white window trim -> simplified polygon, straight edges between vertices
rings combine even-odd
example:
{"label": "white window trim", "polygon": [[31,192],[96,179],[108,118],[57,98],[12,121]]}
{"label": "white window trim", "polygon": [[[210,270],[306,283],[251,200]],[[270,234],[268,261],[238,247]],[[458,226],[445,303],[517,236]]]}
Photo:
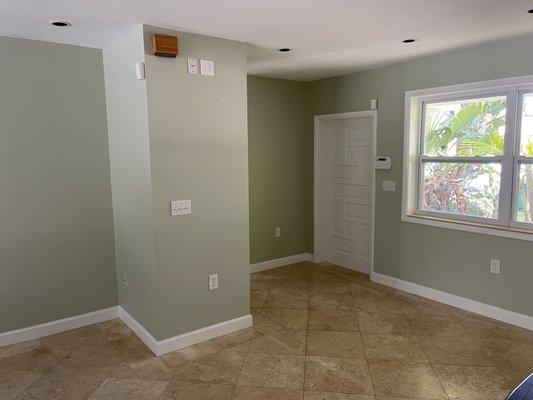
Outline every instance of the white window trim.
{"label": "white window trim", "polygon": [[[451,214],[424,212],[419,210],[417,193],[419,185],[419,160],[420,130],[422,107],[423,102],[449,99],[454,97],[489,96],[504,94],[508,96],[508,110],[515,110],[521,93],[533,90],[533,75],[520,77],[509,78],[439,87],[405,92],[404,144],[403,165],[402,215],[402,221],[412,223],[510,238],[524,240],[533,241],[532,223],[509,222],[509,218],[505,215],[511,208],[514,216],[514,209],[516,202],[511,197],[511,192],[516,192],[517,180],[508,177],[504,180],[503,174],[512,174],[513,169],[512,158],[507,157],[506,162],[502,163],[502,185],[506,182],[512,182],[514,191],[509,188],[502,188],[500,203],[500,219],[493,222],[483,218],[458,216]],[[517,150],[512,142],[512,137],[507,134],[505,146],[506,155]],[[517,119],[513,114],[507,121],[508,129],[515,131],[515,123]],[[496,225],[503,222],[509,226]],[[516,129],[517,136],[519,131]]]}

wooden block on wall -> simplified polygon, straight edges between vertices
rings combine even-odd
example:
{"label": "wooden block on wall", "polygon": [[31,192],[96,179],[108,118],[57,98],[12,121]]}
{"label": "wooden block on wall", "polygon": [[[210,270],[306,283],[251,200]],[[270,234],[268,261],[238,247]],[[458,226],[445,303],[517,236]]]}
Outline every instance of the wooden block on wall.
{"label": "wooden block on wall", "polygon": [[175,57],[179,54],[178,39],[176,36],[163,35],[157,34],[152,34],[152,43],[153,51],[156,56],[176,58]]}

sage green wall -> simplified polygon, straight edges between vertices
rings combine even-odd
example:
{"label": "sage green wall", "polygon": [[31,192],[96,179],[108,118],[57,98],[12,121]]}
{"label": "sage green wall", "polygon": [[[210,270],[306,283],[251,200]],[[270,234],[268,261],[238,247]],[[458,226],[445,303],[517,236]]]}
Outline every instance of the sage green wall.
{"label": "sage green wall", "polygon": [[[146,59],[154,231],[154,239],[158,300],[158,327],[153,333],[159,340],[249,314],[249,242],[246,61],[246,44],[186,33],[170,32],[180,37],[180,57],[173,59],[152,56],[149,45],[150,37],[155,28],[145,27],[145,38],[148,45]],[[215,77],[187,74],[187,61],[189,57],[215,60]],[[170,217],[169,201],[180,199],[192,199],[192,215]],[[219,289],[208,292],[208,274],[219,273]]]}
{"label": "sage green wall", "polygon": [[[533,37],[522,37],[483,45],[359,73],[319,81],[312,83],[312,115],[364,110],[368,109],[371,98],[379,98],[377,142],[377,154],[393,156],[393,167],[391,171],[377,171],[375,251],[375,271],[381,273],[528,315],[533,315],[533,298],[531,290],[533,279],[533,242],[522,241],[400,222],[401,200],[404,99],[405,91],[446,85],[533,74]],[[489,262],[491,257],[500,258],[502,263],[502,275],[489,274]],[[384,192],[380,189],[383,179],[394,179],[397,183],[397,192]]]}
{"label": "sage green wall", "polygon": [[[156,329],[155,282],[155,269],[153,231],[151,174],[146,80],[136,80],[133,67],[138,62],[144,62],[143,26],[139,25],[129,33],[112,44],[104,50],[104,60],[112,189],[117,275],[120,303],[124,309],[147,329],[152,332]],[[123,286],[123,273],[127,273],[128,287]]]}
{"label": "sage green wall", "polygon": [[1,307],[0,332],[12,330],[114,306],[118,303],[115,277],[113,227],[102,59],[101,50],[11,38],[0,38],[0,303]]}
{"label": "sage green wall", "polygon": [[[298,82],[249,76],[248,81],[248,117],[250,212],[250,251],[251,263],[255,263],[303,253],[312,252],[313,243],[312,228],[312,190],[313,151],[312,120],[309,116],[310,112],[309,84]],[[281,237],[275,238],[275,227],[281,227],[282,233]]]}

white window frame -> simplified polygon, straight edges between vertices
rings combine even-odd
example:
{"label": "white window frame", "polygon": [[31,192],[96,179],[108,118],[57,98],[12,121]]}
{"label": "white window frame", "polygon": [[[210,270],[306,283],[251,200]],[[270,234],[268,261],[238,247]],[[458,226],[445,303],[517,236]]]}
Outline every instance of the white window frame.
{"label": "white window frame", "polygon": [[[405,92],[405,102],[403,180],[402,221],[407,222],[519,239],[533,241],[533,224],[514,221],[516,214],[518,183],[518,166],[525,161],[532,162],[532,158],[519,156],[520,123],[521,115],[519,107],[523,94],[533,92],[533,75],[521,77],[509,78],[411,91]],[[507,113],[506,118],[506,132],[503,157],[472,157],[470,161],[488,161],[501,162],[501,181],[498,219],[492,219],[423,210],[420,203],[419,191],[422,186],[423,150],[423,122],[424,104],[480,97],[506,96]],[[442,160],[453,160],[455,157],[441,157]],[[468,161],[468,158],[460,157],[461,162]],[[437,160],[437,157],[426,157],[433,159]]]}
{"label": "white window frame", "polygon": [[[516,219],[517,212],[519,184],[519,172],[520,164],[533,164],[533,157],[529,157],[520,155],[520,148],[521,144],[519,138],[521,131],[521,126],[522,118],[517,116],[516,131],[517,138],[515,140],[514,154],[516,154],[513,167],[515,172],[513,178],[513,192],[514,196],[512,206],[512,216]],[[529,94],[533,93],[533,87],[529,87],[527,88],[523,88],[518,91],[518,105],[522,104],[524,94]],[[517,228],[527,229],[531,230],[533,225],[532,223],[525,223],[511,220],[511,226]]]}

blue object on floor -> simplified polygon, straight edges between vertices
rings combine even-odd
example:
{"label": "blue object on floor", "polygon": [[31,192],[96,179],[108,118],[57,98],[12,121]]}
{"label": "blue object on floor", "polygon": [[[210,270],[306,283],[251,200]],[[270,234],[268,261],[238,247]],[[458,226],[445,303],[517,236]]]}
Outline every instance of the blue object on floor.
{"label": "blue object on floor", "polygon": [[508,396],[507,400],[533,400],[533,372]]}

